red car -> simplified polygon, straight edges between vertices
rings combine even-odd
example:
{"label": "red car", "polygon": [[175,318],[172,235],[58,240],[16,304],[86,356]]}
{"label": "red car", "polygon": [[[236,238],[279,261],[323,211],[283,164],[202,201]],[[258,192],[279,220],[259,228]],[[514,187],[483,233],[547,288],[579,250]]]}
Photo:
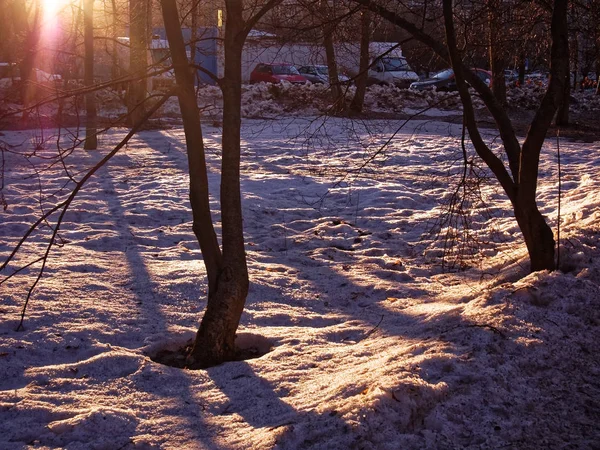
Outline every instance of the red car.
{"label": "red car", "polygon": [[269,64],[259,63],[250,74],[250,83],[253,84],[261,82],[272,83],[278,83],[282,81],[286,81],[295,84],[307,84],[307,79],[300,74],[294,65],[285,63],[277,63]]}

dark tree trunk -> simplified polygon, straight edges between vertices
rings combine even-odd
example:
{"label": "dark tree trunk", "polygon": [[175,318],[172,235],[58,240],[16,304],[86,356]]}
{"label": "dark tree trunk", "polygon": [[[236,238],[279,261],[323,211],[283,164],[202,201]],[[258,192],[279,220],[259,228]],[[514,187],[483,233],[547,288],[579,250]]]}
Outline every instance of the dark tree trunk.
{"label": "dark tree trunk", "polygon": [[193,83],[190,71],[180,25],[177,7],[175,0],[161,0],[164,23],[174,67],[176,81],[178,88],[178,98],[183,120],[188,160],[188,168],[190,180],[190,199],[193,217],[193,230],[199,242],[207,272],[209,291],[209,297],[217,288],[217,280],[221,267],[221,253],[213,224],[210,207],[208,179],[199,110],[195,98]]}
{"label": "dark tree trunk", "polygon": [[328,77],[332,98],[334,102],[333,111],[340,111],[344,109],[344,100],[341,95],[342,93],[339,82],[338,70],[333,37],[336,25],[334,21],[331,20],[331,15],[326,1],[321,1],[320,11],[321,9],[322,20],[326,22],[323,26],[323,44],[325,51],[328,69]]}
{"label": "dark tree trunk", "polygon": [[[552,41],[551,50],[550,79],[547,90],[531,123],[525,140],[521,146],[505,109],[499,103],[493,94],[477,76],[473,74],[463,62],[458,48],[454,27],[453,0],[442,0],[447,46],[435,39],[409,21],[390,10],[371,0],[352,0],[385,19],[409,32],[413,37],[427,45],[441,58],[450,59],[454,72],[463,108],[464,120],[474,147],[477,153],[494,174],[512,203],[515,215],[522,230],[527,244],[532,270],[554,269],[554,244],[550,229],[536,207],[536,196],[540,155],[548,129],[563,99],[569,68],[569,54],[567,12],[568,0],[553,0],[551,31]],[[496,122],[503,144],[508,166],[487,146],[480,133],[476,122],[472,101],[466,81],[476,90]]]}
{"label": "dark tree trunk", "polygon": [[[13,6],[16,8],[22,7],[25,11],[17,11],[16,18],[19,14],[24,13],[22,30],[23,28],[25,31],[24,51],[25,55],[19,65],[19,70],[21,78],[21,95],[24,107],[28,108],[31,104],[36,92],[34,73],[33,69],[38,52],[41,33],[41,7],[38,0],[31,6],[35,8],[33,20],[31,26],[28,21],[25,2],[19,6]],[[23,120],[27,122],[29,115],[29,110],[25,109],[23,113]],[[21,3],[15,1],[15,5]]]}
{"label": "dark tree trunk", "polygon": [[[195,64],[196,62],[197,47],[198,35],[198,27],[200,16],[199,2],[195,1],[192,6],[191,13],[190,11],[191,19],[191,51],[190,58],[192,63]],[[194,75],[194,79],[198,78],[197,77],[197,71],[194,69],[192,69]]]}
{"label": "dark tree trunk", "polygon": [[[199,113],[194,94],[193,81],[186,55],[175,0],[161,0],[164,21],[173,60],[177,84],[179,88],[179,101],[182,112],[190,170],[190,196],[194,218],[194,231],[200,243],[209,281],[208,303],[187,362],[189,368],[195,369],[209,367],[235,358],[235,335],[245,303],[249,285],[244,244],[240,184],[241,85],[241,55],[246,36],[254,23],[244,22],[242,14],[243,6],[239,0],[226,0],[226,12],[224,77],[221,81],[224,106],[223,116],[221,186],[221,209],[223,252],[220,251],[212,222],[208,200],[208,185]],[[255,21],[278,1],[270,0],[255,17]]]}
{"label": "dark tree trunk", "polygon": [[569,126],[570,122],[570,99],[571,85],[568,72],[567,77],[564,84],[564,89],[563,100],[557,112],[556,121],[556,126]]}
{"label": "dark tree trunk", "polygon": [[519,58],[518,79],[519,86],[524,86],[525,80],[526,59],[525,55],[521,54]]}
{"label": "dark tree trunk", "polygon": [[[147,56],[148,49],[147,35],[147,0],[129,0],[130,16],[130,75],[137,77],[142,77],[146,74],[148,62]],[[141,78],[129,83],[127,98],[128,116],[128,121],[130,126],[137,124],[145,114],[145,108],[144,101],[146,97],[147,89],[147,78]]]}
{"label": "dark tree trunk", "polygon": [[555,242],[552,231],[542,215],[539,211],[535,202],[527,201],[520,202],[518,200],[514,205],[515,217],[523,235],[527,248],[530,261],[530,271],[551,270],[555,269]]}
{"label": "dark tree trunk", "polygon": [[[86,88],[91,88],[94,84],[94,43],[93,20],[93,12],[94,0],[84,0],[84,47],[85,51],[84,60],[84,83]],[[97,148],[97,117],[95,92],[88,92],[85,97],[86,113],[86,136],[84,144],[84,149],[89,150],[93,150]]]}
{"label": "dark tree trunk", "polygon": [[492,75],[491,86],[495,97],[501,105],[505,105],[507,100],[506,97],[506,83],[504,71],[506,67],[503,46],[501,40],[502,31],[500,25],[502,6],[502,0],[489,0],[488,3],[489,49],[489,58]]}
{"label": "dark tree trunk", "polygon": [[235,355],[235,334],[244,308],[249,286],[249,282],[244,245],[240,177],[241,102],[242,68],[242,50],[245,40],[245,25],[242,15],[243,8],[240,1],[235,0],[226,1],[226,18],[224,44],[224,76],[222,81],[223,101],[222,161],[221,184],[220,192],[221,198],[223,255],[222,268],[218,280],[217,291],[211,296],[190,356],[191,366],[205,367],[233,359]]}
{"label": "dark tree trunk", "polygon": [[360,49],[359,72],[355,80],[356,90],[350,106],[350,109],[354,112],[361,113],[363,109],[366,90],[368,80],[369,58],[370,30],[370,12],[364,7],[361,12],[361,16],[360,20],[361,26]]}

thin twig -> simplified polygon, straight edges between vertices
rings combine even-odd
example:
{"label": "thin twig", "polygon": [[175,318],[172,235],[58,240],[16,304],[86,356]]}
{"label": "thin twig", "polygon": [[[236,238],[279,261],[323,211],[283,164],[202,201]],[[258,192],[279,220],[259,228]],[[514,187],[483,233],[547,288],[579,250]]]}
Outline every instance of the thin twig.
{"label": "thin twig", "polygon": [[557,133],[556,137],[557,147],[558,173],[558,195],[557,218],[557,256],[556,267],[560,269],[560,235],[561,213],[561,204],[562,184],[561,163],[560,146],[559,142],[560,138],[560,128],[557,128]]}
{"label": "thin twig", "polygon": [[381,315],[381,317],[377,325],[367,332],[358,342],[360,342],[366,339],[378,329],[384,318],[384,315]]}
{"label": "thin twig", "polygon": [[[21,318],[16,331],[22,330],[27,307],[32,294],[43,275],[49,254],[53,246],[64,217],[70,205],[78,193],[89,179],[115,155],[121,149],[125,146],[134,134],[138,132],[141,127],[174,93],[176,89],[172,89],[157,102],[130,131],[120,143],[99,162],[93,168],[89,170],[77,184],[69,196],[65,201],[54,207],[51,211],[55,211],[61,208],[63,209],[58,218],[51,237],[42,258],[42,266],[35,281],[29,290],[21,313]],[[0,270],[5,267],[8,262],[8,259],[0,268]],[[19,242],[18,247],[24,242],[25,238]],[[34,230],[31,227],[27,236]],[[17,252],[14,250],[9,259]],[[41,222],[39,219],[36,224]],[[46,218],[49,213],[45,214]]]}

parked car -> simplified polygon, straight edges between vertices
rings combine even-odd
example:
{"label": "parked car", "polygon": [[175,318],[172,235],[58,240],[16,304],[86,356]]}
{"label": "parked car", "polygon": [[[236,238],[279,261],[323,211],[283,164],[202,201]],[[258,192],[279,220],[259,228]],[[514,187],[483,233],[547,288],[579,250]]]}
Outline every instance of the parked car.
{"label": "parked car", "polygon": [[368,73],[368,85],[378,84],[385,85],[394,85],[401,88],[405,88],[409,87],[411,83],[418,81],[418,75],[412,70],[405,57],[388,55],[383,57],[379,57],[374,60]]}
{"label": "parked car", "polygon": [[508,84],[512,83],[518,80],[519,76],[519,72],[517,70],[511,69],[505,69],[504,73],[505,75],[505,82]]}
{"label": "parked car", "polygon": [[[410,85],[410,89],[422,91],[435,88],[440,91],[453,91],[457,90],[456,82],[454,73],[452,69],[446,69],[434,74],[431,78],[416,82],[415,82]],[[473,72],[489,86],[491,86],[492,78],[492,73],[484,69],[472,68],[471,71]]]}
{"label": "parked car", "polygon": [[[40,69],[32,68],[31,80],[36,83],[48,86],[54,86],[63,80],[60,74],[49,73]],[[0,79],[4,82],[20,82],[21,80],[19,67],[14,63],[0,62]]]}
{"label": "parked car", "polygon": [[[325,84],[329,83],[328,65],[309,65],[298,68],[299,73],[307,79],[312,83],[319,84]],[[347,83],[351,80],[348,77],[342,74],[338,74],[339,83]]]}
{"label": "parked car", "polygon": [[49,73],[39,69],[33,68],[35,81],[41,84],[54,84],[62,81],[62,75]]}
{"label": "parked car", "polygon": [[532,85],[541,86],[546,86],[548,83],[549,74],[545,72],[541,71],[534,71],[536,72],[531,72],[525,75],[525,85],[534,86]]}
{"label": "parked car", "polygon": [[581,89],[595,89],[597,86],[597,77],[596,73],[590,72],[584,76],[580,83]]}
{"label": "parked car", "polygon": [[281,63],[271,64],[259,63],[250,74],[250,83],[253,84],[261,82],[272,83],[279,83],[282,81],[286,81],[295,84],[306,84],[308,80],[298,72],[297,68],[293,64]]}
{"label": "parked car", "polygon": [[19,77],[18,67],[15,63],[1,62],[0,63],[0,79],[5,78],[14,78]]}

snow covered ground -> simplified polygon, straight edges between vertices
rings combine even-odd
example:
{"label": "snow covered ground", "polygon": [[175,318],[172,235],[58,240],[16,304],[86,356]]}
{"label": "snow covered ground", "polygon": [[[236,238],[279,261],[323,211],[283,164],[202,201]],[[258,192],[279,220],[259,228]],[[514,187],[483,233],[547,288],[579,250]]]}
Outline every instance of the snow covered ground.
{"label": "snow covered ground", "polygon": [[[483,200],[469,217],[478,248],[466,244],[464,258],[454,253],[443,259],[445,242],[431,233],[457,181],[451,176],[460,157],[460,127],[435,121],[393,122],[296,119],[243,122],[243,176],[244,216],[251,287],[239,334],[240,344],[273,347],[261,358],[190,372],[157,364],[150,358],[160,350],[177,348],[193,336],[205,305],[206,285],[201,257],[191,229],[182,129],[142,132],[87,184],[66,215],[60,235],[62,247],[53,249],[44,276],[33,294],[22,331],[15,331],[26,294],[37,273],[34,265],[0,285],[0,449],[41,448],[96,449],[439,449],[468,448],[563,449],[598,448],[600,437],[600,331],[600,209],[600,144],[562,142],[561,272],[527,274],[524,247],[505,198],[495,184],[481,188]],[[64,170],[77,179],[125,135],[117,129],[102,136],[100,152],[77,150],[64,161],[46,167],[56,152],[56,137],[34,152],[32,144],[42,139],[31,131],[6,132],[2,139],[14,146],[3,153],[6,209],[0,212],[0,261],[4,260],[27,228],[48,207],[63,199],[70,182]],[[539,205],[556,231],[558,190],[555,140],[548,143],[540,172]],[[220,129],[205,127],[213,202],[217,209]],[[36,233],[3,276],[39,257],[50,229]],[[387,148],[380,148],[395,133]]]}

